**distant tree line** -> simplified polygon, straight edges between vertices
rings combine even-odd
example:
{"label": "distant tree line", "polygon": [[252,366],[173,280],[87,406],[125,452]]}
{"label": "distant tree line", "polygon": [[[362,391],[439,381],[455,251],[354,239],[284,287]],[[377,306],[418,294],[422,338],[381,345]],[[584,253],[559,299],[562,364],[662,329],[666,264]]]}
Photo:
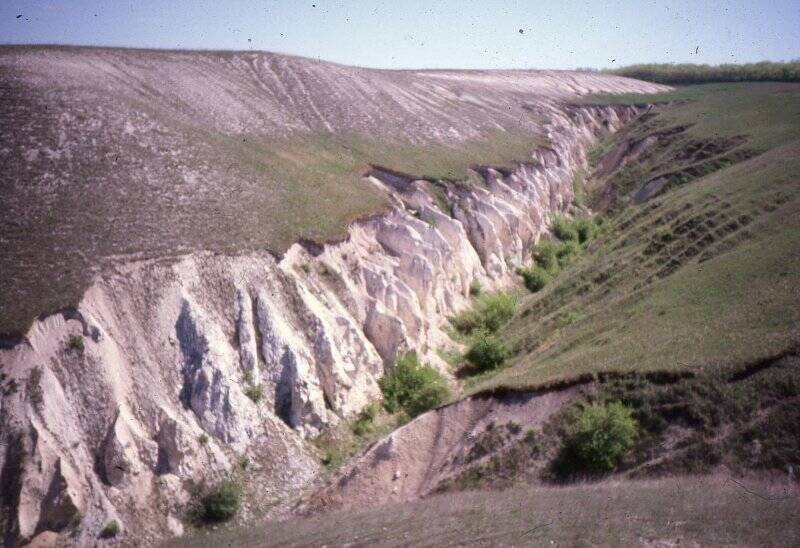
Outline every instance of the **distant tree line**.
{"label": "distant tree line", "polygon": [[794,60],[790,62],[763,62],[744,64],[726,64],[716,65],[694,64],[640,64],[603,71],[612,74],[663,84],[677,85],[722,82],[757,81],[770,81],[793,82],[800,81],[800,60]]}

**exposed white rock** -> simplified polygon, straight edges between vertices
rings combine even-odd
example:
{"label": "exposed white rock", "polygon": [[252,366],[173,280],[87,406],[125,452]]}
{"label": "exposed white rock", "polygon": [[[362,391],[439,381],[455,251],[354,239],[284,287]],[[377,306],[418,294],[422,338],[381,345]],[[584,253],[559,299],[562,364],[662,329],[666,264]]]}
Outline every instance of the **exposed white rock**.
{"label": "exposed white rock", "polygon": [[182,523],[178,519],[171,515],[167,515],[167,527],[172,536],[179,537],[184,534],[184,528]]}
{"label": "exposed white rock", "polygon": [[[158,536],[182,531],[174,516],[189,499],[189,483],[213,482],[236,468],[244,457],[260,461],[253,469],[261,488],[276,496],[309,481],[319,468],[303,440],[353,414],[380,395],[377,380],[400,353],[413,348],[434,366],[444,366],[435,351],[449,341],[443,330],[448,317],[468,305],[470,284],[475,280],[491,290],[511,283],[516,267],[530,260],[530,247],[542,236],[553,213],[566,210],[573,199],[572,176],[586,162],[585,149],[600,131],[614,130],[637,113],[634,107],[591,107],[560,110],[554,107],[547,111],[550,148],[538,150],[510,173],[481,167],[466,184],[446,187],[447,207],[434,197],[426,181],[403,180],[374,169],[370,179],[391,194],[394,205],[384,214],[353,223],[346,240],[311,251],[296,243],[280,261],[264,253],[235,258],[200,253],[170,261],[145,261],[118,266],[115,273],[97,278],[76,309],[37,320],[24,341],[0,353],[3,374],[18,388],[5,390],[0,401],[0,428],[7,448],[0,452],[0,464],[20,486],[15,518],[20,538],[29,539],[45,530],[63,531],[78,514],[84,517],[74,543],[90,542],[110,515],[117,515],[127,528]],[[84,336],[84,350],[67,348],[69,335]],[[395,451],[390,444],[375,451],[381,455]],[[151,520],[131,508],[144,508]],[[11,469],[24,452],[19,469]]]}

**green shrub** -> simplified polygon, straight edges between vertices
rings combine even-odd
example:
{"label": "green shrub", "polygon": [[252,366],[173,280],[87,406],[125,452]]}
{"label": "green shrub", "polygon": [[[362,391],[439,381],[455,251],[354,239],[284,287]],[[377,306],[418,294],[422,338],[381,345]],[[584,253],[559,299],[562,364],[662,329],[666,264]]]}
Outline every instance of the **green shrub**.
{"label": "green shrub", "polygon": [[477,280],[473,280],[470,285],[469,290],[470,297],[471,296],[476,297],[480,296],[482,288],[481,283]]}
{"label": "green shrub", "polygon": [[576,322],[577,321],[582,318],[582,315],[576,312],[568,312],[570,313],[562,314],[558,319],[558,324],[560,327],[564,327]]}
{"label": "green shrub", "polygon": [[67,346],[69,350],[75,350],[81,352],[84,350],[85,346],[84,340],[82,336],[78,335],[71,335],[68,340]]}
{"label": "green shrub", "polygon": [[565,267],[575,259],[581,252],[581,247],[577,242],[571,241],[563,243],[559,249],[557,254],[558,258],[558,262],[561,268]]}
{"label": "green shrub", "polygon": [[599,235],[600,230],[595,221],[591,218],[580,218],[575,221],[574,225],[577,231],[579,243],[584,244],[590,241]]}
{"label": "green shrub", "polygon": [[585,408],[579,413],[559,456],[558,461],[558,469],[561,475],[571,475],[583,473],[595,474],[608,472],[614,469],[633,446],[638,436],[639,425],[632,415],[632,411],[617,401],[605,404],[594,404]]}
{"label": "green shrub", "polygon": [[481,325],[481,319],[476,310],[466,310],[449,319],[450,322],[457,331],[463,334],[468,335],[479,328]]}
{"label": "green shrub", "polygon": [[404,410],[410,417],[414,417],[446,401],[449,396],[449,390],[446,382],[440,373],[431,367],[420,364],[415,353],[407,353],[397,361],[393,370],[382,377],[379,382],[383,395],[385,409],[391,413]]}
{"label": "green shrub", "polygon": [[560,269],[558,261],[557,254],[559,247],[554,241],[547,240],[538,244],[534,250],[533,256],[537,266],[542,268],[551,275],[556,275]]}
{"label": "green shrub", "polygon": [[202,519],[207,522],[220,522],[227,521],[234,517],[239,508],[241,495],[241,489],[239,485],[231,480],[223,480],[220,484],[203,497],[202,502]]}
{"label": "green shrub", "polygon": [[504,324],[512,318],[516,308],[516,300],[513,296],[500,292],[484,295],[479,301],[478,312],[481,318],[481,323],[482,327],[490,331],[495,332]]}
{"label": "green shrub", "polygon": [[524,438],[527,443],[534,444],[541,446],[542,442],[541,439],[541,435],[539,431],[532,427],[529,427],[526,431]]}
{"label": "green shrub", "polygon": [[245,395],[249,398],[255,403],[259,403],[263,397],[264,393],[263,386],[262,384],[248,386],[245,390]]}
{"label": "green shrub", "polygon": [[485,294],[480,297],[473,310],[463,312],[450,320],[453,325],[459,332],[468,335],[480,329],[495,332],[513,316],[516,308],[516,299],[511,295],[501,292]]}
{"label": "green shrub", "polygon": [[495,369],[503,365],[510,355],[509,349],[506,343],[496,335],[486,331],[481,331],[476,334],[470,347],[465,356],[468,362],[476,369],[481,372]]}
{"label": "green shrub", "polygon": [[553,220],[552,227],[552,232],[558,239],[564,242],[572,241],[577,242],[579,241],[579,237],[578,232],[573,222],[567,218],[562,216],[558,216]]}
{"label": "green shrub", "polygon": [[343,463],[345,459],[345,455],[343,455],[341,450],[337,447],[327,447],[321,460],[323,465],[329,470],[333,470],[337,468]]}
{"label": "green shrub", "polygon": [[198,438],[198,442],[203,446],[207,445],[209,441],[209,436],[208,438],[207,434],[203,433]]}
{"label": "green shrub", "polygon": [[577,207],[582,207],[586,205],[586,201],[585,182],[583,172],[579,172],[574,175],[572,183],[573,197],[573,202]]}
{"label": "green shrub", "polygon": [[116,537],[120,530],[118,524],[116,520],[112,520],[101,530],[100,534],[100,538],[107,539]]}
{"label": "green shrub", "polygon": [[374,421],[377,415],[377,409],[375,405],[371,403],[362,409],[352,427],[353,433],[358,436],[362,436],[372,431]]}
{"label": "green shrub", "polygon": [[544,288],[552,279],[552,277],[543,267],[536,266],[536,267],[524,269],[520,269],[519,274],[523,277],[523,281],[526,288],[532,292],[537,292]]}
{"label": "green shrub", "polygon": [[668,226],[660,226],[655,229],[654,235],[656,239],[665,242],[669,242],[673,240],[674,236],[672,232]]}
{"label": "green shrub", "polygon": [[613,225],[612,221],[607,217],[596,216],[594,217],[595,223],[598,228],[598,235],[602,235],[607,233],[612,229]]}

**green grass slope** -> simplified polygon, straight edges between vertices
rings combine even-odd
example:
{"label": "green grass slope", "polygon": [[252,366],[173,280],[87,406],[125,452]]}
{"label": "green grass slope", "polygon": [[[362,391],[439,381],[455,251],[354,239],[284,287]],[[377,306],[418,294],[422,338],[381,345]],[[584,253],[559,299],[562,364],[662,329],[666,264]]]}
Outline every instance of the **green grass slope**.
{"label": "green grass slope", "polygon": [[[736,368],[779,353],[800,343],[800,84],[732,84],[686,87],[660,97],[594,97],[596,102],[672,101],[647,114],[593,155],[601,166],[603,154],[653,136],[654,143],[633,161],[616,167],[606,178],[589,178],[589,192],[610,218],[613,228],[543,290],[527,297],[503,334],[514,344],[515,356],[510,367],[475,381],[471,392],[500,386],[522,388],[603,371],[703,370],[711,368]],[[630,201],[642,185],[661,176],[668,182],[658,194],[638,205]]]}

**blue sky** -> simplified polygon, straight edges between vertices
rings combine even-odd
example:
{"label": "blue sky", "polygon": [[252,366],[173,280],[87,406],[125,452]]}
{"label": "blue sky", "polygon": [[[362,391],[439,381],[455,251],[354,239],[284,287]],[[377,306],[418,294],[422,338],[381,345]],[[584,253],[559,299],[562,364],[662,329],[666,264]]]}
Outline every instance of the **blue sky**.
{"label": "blue sky", "polygon": [[711,63],[794,59],[800,57],[800,0],[713,2],[705,0],[601,2],[465,0],[425,1],[341,1],[319,0],[290,1],[198,0],[121,1],[61,0],[2,0],[0,7],[0,43],[50,43],[165,48],[261,50],[283,52],[362,66],[393,68],[541,68],[610,67],[642,62],[688,62]]}

